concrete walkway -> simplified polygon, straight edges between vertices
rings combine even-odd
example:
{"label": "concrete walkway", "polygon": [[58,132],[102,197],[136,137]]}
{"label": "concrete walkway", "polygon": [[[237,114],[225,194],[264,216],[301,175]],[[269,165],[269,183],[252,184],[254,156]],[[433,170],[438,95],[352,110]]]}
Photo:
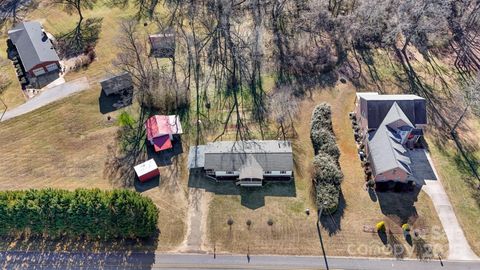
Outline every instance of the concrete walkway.
{"label": "concrete walkway", "polygon": [[442,184],[431,158],[428,152],[425,149],[425,154],[436,177],[436,180],[425,179],[425,185],[422,189],[429,195],[434,205],[448,239],[449,245],[449,253],[448,260],[479,260],[478,256],[473,252],[457,219],[451,204]]}
{"label": "concrete walkway", "polygon": [[84,77],[65,83],[55,86],[45,90],[38,95],[32,98],[25,103],[15,108],[6,111],[3,117],[0,121],[2,122],[7,120],[30,112],[49,104],[62,99],[68,96],[81,91],[85,90],[89,88],[89,83],[86,77]]}

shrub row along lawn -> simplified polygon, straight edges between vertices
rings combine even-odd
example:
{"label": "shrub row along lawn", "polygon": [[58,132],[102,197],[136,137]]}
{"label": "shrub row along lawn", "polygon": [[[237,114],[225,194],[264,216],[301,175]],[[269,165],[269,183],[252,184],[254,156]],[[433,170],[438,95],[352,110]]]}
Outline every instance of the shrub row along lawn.
{"label": "shrub row along lawn", "polygon": [[154,235],[157,229],[158,209],[150,198],[145,197],[133,191],[123,190],[104,191],[97,189],[80,189],[72,191],[53,189],[44,189],[40,190],[16,191],[0,191],[0,235],[15,235],[24,234],[54,237],[67,236],[74,237],[83,236],[91,238],[109,239],[116,238],[145,238]]}
{"label": "shrub row along lawn", "polygon": [[312,115],[311,124],[311,139],[315,153],[313,164],[313,180],[315,185],[316,195],[316,202],[318,209],[323,208],[323,214],[331,214],[337,210],[340,196],[340,184],[344,177],[339,167],[339,162],[340,152],[335,140],[331,118],[331,110],[330,105],[326,103],[322,103],[315,108]]}

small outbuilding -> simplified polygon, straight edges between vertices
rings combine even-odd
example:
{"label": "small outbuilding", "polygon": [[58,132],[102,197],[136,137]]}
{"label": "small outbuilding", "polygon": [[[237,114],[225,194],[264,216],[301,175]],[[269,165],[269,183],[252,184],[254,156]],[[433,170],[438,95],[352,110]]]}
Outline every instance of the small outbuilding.
{"label": "small outbuilding", "polygon": [[173,58],[175,54],[175,34],[172,29],[168,29],[168,30],[162,33],[151,35],[149,37],[150,42],[151,46],[150,54],[157,58]]}
{"label": "small outbuilding", "polygon": [[174,139],[174,135],[178,135],[183,133],[183,132],[179,116],[177,115],[154,115],[149,118],[145,123],[145,127],[147,135],[147,140],[154,146],[155,152],[159,152],[164,150],[171,149],[173,146],[172,142]]}
{"label": "small outbuilding", "polygon": [[100,83],[102,87],[102,91],[108,96],[114,94],[120,94],[125,91],[129,91],[129,90],[133,89],[133,83],[132,78],[130,74],[126,72],[124,72],[124,73],[106,78],[100,81]]}
{"label": "small outbuilding", "polygon": [[147,181],[155,177],[160,175],[160,173],[158,169],[158,167],[154,159],[150,159],[145,162],[138,165],[134,167],[137,176],[142,183]]}

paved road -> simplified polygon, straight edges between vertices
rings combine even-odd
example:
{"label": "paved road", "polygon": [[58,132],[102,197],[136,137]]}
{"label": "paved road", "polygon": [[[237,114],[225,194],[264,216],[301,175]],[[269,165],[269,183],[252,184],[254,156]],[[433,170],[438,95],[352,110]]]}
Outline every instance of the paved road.
{"label": "paved road", "polygon": [[[215,260],[212,254],[199,255],[193,254],[125,253],[49,253],[27,252],[0,252],[0,268],[5,269],[132,269],[325,269],[323,257],[293,256],[251,256],[249,262],[245,255],[217,255]],[[390,269],[429,270],[447,269],[452,270],[480,270],[480,261],[446,261],[442,262],[434,260],[430,261],[402,260],[386,259],[330,257],[329,262],[330,269],[359,270],[386,270]]]}
{"label": "paved road", "polygon": [[414,165],[412,169],[414,174],[421,174],[425,184],[422,188],[429,196],[431,199],[441,222],[449,242],[449,254],[448,259],[453,260],[476,260],[478,258],[472,250],[458,221],[452,206],[446,193],[429,154],[426,150],[414,150],[410,154]]}
{"label": "paved road", "polygon": [[45,90],[38,95],[21,105],[6,112],[1,120],[2,122],[7,120],[35,110],[49,104],[64,98],[72,94],[88,89],[89,85],[88,81],[86,77],[80,78]]}

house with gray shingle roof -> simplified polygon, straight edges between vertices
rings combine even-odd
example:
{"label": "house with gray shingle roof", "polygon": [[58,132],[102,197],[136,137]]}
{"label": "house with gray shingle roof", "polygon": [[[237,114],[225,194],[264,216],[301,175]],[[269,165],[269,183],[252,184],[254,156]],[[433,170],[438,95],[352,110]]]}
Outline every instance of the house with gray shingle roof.
{"label": "house with gray shingle roof", "polygon": [[372,174],[375,181],[391,181],[406,182],[411,180],[412,171],[410,167],[411,161],[408,154],[408,148],[413,148],[423,134],[423,129],[427,123],[426,106],[425,99],[415,95],[380,95],[377,93],[358,93],[356,103],[356,114],[360,127],[366,154],[371,165]]}
{"label": "house with gray shingle roof", "polygon": [[59,73],[60,65],[60,60],[49,38],[39,22],[31,21],[17,23],[8,33],[9,38],[19,56],[21,64],[25,72],[28,79],[35,85],[38,78],[47,76],[53,73]]}
{"label": "house with gray shingle roof", "polygon": [[189,169],[201,168],[207,176],[218,181],[223,181],[234,180],[238,185],[247,186],[261,186],[264,181],[287,181],[293,179],[293,157],[291,143],[287,141],[263,140],[254,140],[250,141],[226,141],[214,142],[191,148],[189,158]]}

